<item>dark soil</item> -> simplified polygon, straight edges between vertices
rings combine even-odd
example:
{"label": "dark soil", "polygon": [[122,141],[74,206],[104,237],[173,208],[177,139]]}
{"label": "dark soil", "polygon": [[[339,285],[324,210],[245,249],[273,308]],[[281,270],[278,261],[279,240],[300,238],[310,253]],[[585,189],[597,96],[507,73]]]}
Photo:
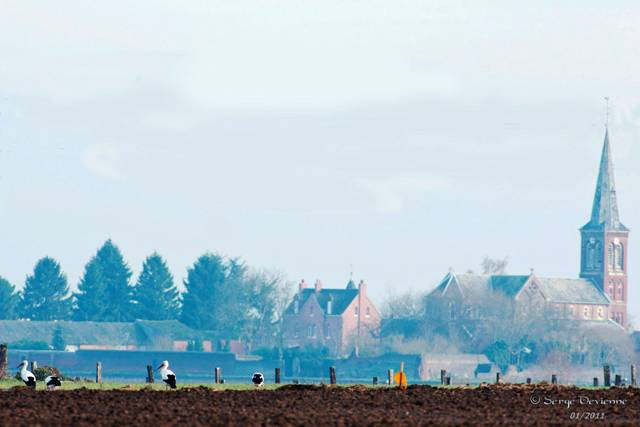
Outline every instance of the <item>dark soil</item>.
{"label": "dark soil", "polygon": [[265,425],[307,426],[312,425],[493,425],[497,424],[524,425],[582,425],[593,424],[618,425],[640,425],[640,389],[614,388],[603,390],[584,390],[571,387],[498,385],[475,388],[437,388],[426,386],[411,386],[405,391],[390,388],[286,386],[276,390],[234,391],[218,391],[201,387],[174,391],[78,390],[48,392],[28,390],[21,386],[0,393],[0,424],[10,426],[139,426],[230,425],[244,426]]}

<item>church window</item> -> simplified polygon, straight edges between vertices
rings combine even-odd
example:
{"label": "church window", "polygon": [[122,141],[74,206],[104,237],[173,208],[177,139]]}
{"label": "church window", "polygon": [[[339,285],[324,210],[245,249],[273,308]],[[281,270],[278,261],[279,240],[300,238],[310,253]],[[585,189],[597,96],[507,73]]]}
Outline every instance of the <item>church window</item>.
{"label": "church window", "polygon": [[294,312],[296,315],[299,311],[299,301],[296,299],[294,302]]}
{"label": "church window", "polygon": [[598,307],[597,312],[598,319],[603,319],[604,315],[604,312],[603,307]]}
{"label": "church window", "polygon": [[596,268],[596,261],[597,257],[596,248],[596,243],[594,238],[590,239],[586,246],[586,260],[587,268],[592,269]]}
{"label": "church window", "polygon": [[610,269],[613,269],[614,265],[614,244],[612,243],[611,242],[608,246],[608,265]]}
{"label": "church window", "polygon": [[316,336],[316,325],[309,325],[308,328],[308,337],[311,338],[315,338]]}
{"label": "church window", "polygon": [[360,307],[356,306],[354,308],[354,317],[357,317],[359,313],[359,308]]}
{"label": "church window", "polygon": [[583,309],[583,316],[585,319],[589,319],[590,315],[590,311],[589,306],[585,306]]}
{"label": "church window", "polygon": [[449,302],[449,316],[451,320],[454,320],[456,317],[455,309],[455,305],[453,302]]}
{"label": "church window", "polygon": [[622,244],[618,243],[614,244],[614,268],[617,270],[623,270],[623,248]]}
{"label": "church window", "polygon": [[370,308],[368,305],[366,308],[366,317],[370,317]]}
{"label": "church window", "polygon": [[623,288],[621,284],[618,284],[617,291],[618,289],[618,299],[621,300],[623,299]]}
{"label": "church window", "polygon": [[575,316],[575,307],[573,305],[569,305],[569,313],[571,317]]}

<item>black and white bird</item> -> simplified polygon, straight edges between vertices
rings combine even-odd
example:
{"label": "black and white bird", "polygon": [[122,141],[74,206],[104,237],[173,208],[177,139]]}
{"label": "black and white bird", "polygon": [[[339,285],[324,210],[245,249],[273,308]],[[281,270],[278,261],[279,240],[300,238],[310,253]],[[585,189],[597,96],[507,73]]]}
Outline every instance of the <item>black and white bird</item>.
{"label": "black and white bird", "polygon": [[176,389],[176,376],[174,372],[169,369],[169,362],[165,360],[161,365],[156,369],[160,371],[162,380],[172,389]]}
{"label": "black and white bird", "polygon": [[57,376],[47,376],[44,381],[47,388],[47,390],[54,390],[58,387],[62,387],[62,383],[61,379]]}
{"label": "black and white bird", "polygon": [[34,374],[27,369],[28,364],[28,360],[24,360],[16,367],[20,368],[20,374],[21,378],[25,385],[34,389],[36,388],[36,378]]}
{"label": "black and white bird", "polygon": [[252,377],[252,383],[257,387],[262,387],[264,383],[264,376],[263,374],[259,372],[255,372]]}

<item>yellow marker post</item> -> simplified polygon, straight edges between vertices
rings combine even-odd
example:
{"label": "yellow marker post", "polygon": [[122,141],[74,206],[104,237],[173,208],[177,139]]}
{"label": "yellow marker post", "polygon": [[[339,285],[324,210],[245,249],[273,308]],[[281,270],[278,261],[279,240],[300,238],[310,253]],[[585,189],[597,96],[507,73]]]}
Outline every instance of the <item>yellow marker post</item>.
{"label": "yellow marker post", "polygon": [[406,375],[404,372],[404,362],[401,362],[400,369],[400,371],[395,374],[394,377],[394,382],[398,385],[400,389],[405,390],[407,387],[407,380]]}

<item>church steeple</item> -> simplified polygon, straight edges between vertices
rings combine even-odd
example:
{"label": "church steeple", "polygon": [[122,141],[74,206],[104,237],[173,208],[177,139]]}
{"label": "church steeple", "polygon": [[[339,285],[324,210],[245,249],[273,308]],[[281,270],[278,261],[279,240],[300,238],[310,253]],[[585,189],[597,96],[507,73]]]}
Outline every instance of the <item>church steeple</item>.
{"label": "church steeple", "polygon": [[581,261],[580,278],[591,279],[610,300],[609,317],[625,327],[628,321],[627,310],[627,285],[628,237],[629,231],[620,221],[616,195],[613,166],[608,129],[607,125],[604,140],[590,221],[580,229],[581,235]]}
{"label": "church steeple", "polygon": [[582,229],[590,229],[619,230],[623,231],[628,229],[620,222],[616,194],[614,173],[609,138],[608,129],[606,129],[595,193],[590,220]]}

